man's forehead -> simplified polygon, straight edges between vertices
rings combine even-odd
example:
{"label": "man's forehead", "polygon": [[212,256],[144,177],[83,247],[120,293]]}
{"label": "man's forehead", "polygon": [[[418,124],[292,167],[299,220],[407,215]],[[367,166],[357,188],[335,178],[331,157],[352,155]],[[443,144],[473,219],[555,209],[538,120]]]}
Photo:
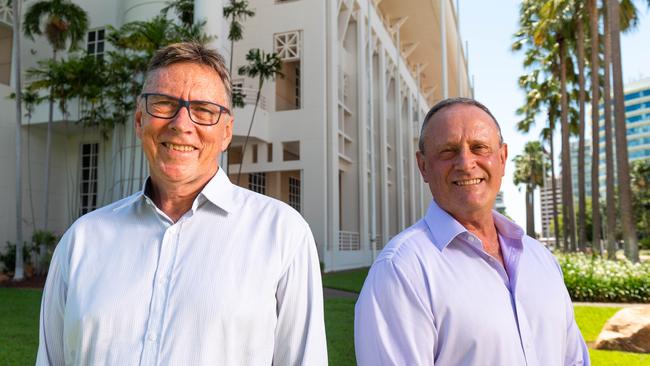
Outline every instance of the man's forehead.
{"label": "man's forehead", "polygon": [[426,127],[425,136],[426,139],[438,142],[442,139],[447,139],[453,136],[459,137],[465,135],[469,135],[477,137],[482,136],[481,139],[489,139],[494,138],[500,141],[500,133],[496,123],[491,116],[478,107],[471,105],[459,104],[446,107],[432,116]]}

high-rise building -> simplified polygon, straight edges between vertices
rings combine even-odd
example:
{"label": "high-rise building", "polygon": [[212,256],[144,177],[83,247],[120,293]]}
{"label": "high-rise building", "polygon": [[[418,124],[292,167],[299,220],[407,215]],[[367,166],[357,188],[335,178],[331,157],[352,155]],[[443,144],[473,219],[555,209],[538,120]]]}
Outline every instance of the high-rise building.
{"label": "high-rise building", "polygon": [[[544,186],[540,188],[540,199],[541,221],[542,230],[541,234],[541,238],[555,238],[555,234],[552,225],[554,221],[552,180],[550,176],[544,181]],[[555,201],[557,205],[557,209],[561,212],[562,195],[561,192],[561,178],[556,178],[556,190]]]}
{"label": "high-rise building", "polygon": [[[368,265],[385,242],[424,214],[430,197],[413,159],[422,118],[433,103],[447,96],[471,96],[466,54],[461,45],[458,16],[453,1],[389,0],[378,1],[362,0],[249,0],[257,15],[244,21],[244,38],[230,49],[222,8],[228,0],[194,0],[195,21],[205,20],[205,32],[214,37],[211,44],[229,58],[232,50],[234,70],[246,64],[245,55],[252,47],[277,53],[282,60],[282,76],[264,84],[246,152],[242,151],[257,95],[257,80],[233,72],[233,87],[245,93],[245,107],[235,109],[234,137],[229,155],[221,161],[234,181],[241,167],[241,186],[281,199],[300,211],[312,228],[326,272]],[[71,101],[70,116],[55,109],[48,227],[59,235],[81,214],[139,190],[149,171],[131,125],[116,126],[105,139],[98,130],[71,122],[78,118],[75,102]],[[43,226],[45,140],[48,108],[45,102],[37,107],[31,118],[22,120],[23,156],[29,149],[30,165],[24,160],[23,221],[26,235]],[[91,24],[84,47],[87,52],[101,58],[112,47],[108,40],[109,26],[118,28],[128,22],[152,19],[168,2],[161,0],[119,0],[115,1],[77,0],[88,13]],[[6,98],[13,90],[13,73],[12,15],[7,1],[0,2],[0,168],[13,173],[16,126],[14,103]],[[15,241],[15,175],[3,173],[0,184],[0,242]],[[23,72],[51,56],[51,48],[42,37],[32,41],[23,37],[19,58]],[[23,12],[34,2],[24,1]],[[22,75],[26,85],[32,80]],[[58,58],[68,57],[62,51]]]}
{"label": "high-rise building", "polygon": [[[650,76],[634,82],[629,83],[624,86],[626,133],[628,145],[628,154],[630,163],[637,160],[650,158]],[[612,143],[615,155],[615,141],[605,141],[604,106],[602,102],[599,106],[599,129],[600,133],[599,148],[599,188],[600,196],[604,197],[606,186],[606,159],[605,152],[607,143]],[[585,153],[585,180],[587,196],[591,196],[591,162],[592,150],[590,109],[585,113],[588,117],[587,135]],[[578,193],[577,188],[577,142],[571,145],[573,193],[577,200]],[[616,165],[616,159],[614,155],[614,165]],[[612,116],[612,125],[615,122]],[[616,168],[614,171],[616,177]]]}

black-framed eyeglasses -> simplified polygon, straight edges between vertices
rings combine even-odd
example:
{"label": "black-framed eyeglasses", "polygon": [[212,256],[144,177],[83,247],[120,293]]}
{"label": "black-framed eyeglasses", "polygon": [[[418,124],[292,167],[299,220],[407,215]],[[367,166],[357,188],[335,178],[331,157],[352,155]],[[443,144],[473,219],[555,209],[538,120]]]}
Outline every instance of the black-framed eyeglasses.
{"label": "black-framed eyeglasses", "polygon": [[187,108],[191,121],[197,124],[207,126],[216,125],[219,121],[222,114],[225,113],[231,115],[230,109],[216,103],[197,100],[190,101],[160,93],[142,93],[140,97],[144,98],[146,112],[150,115],[157,118],[168,119],[174,118],[182,107]]}

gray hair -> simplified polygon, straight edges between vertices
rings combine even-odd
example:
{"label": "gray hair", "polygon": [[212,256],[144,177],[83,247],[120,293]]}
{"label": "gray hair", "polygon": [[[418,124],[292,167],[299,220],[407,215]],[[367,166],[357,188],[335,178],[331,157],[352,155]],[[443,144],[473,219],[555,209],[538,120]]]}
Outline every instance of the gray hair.
{"label": "gray hair", "polygon": [[494,122],[497,128],[499,136],[499,142],[501,146],[504,142],[500,126],[496,119],[487,107],[474,99],[462,97],[455,97],[442,100],[433,106],[426,115],[421,128],[418,146],[420,152],[424,153],[424,132],[429,122],[437,112],[448,107],[459,104],[473,106],[477,107],[488,114]]}
{"label": "gray hair", "polygon": [[219,76],[223,83],[226,93],[228,103],[231,104],[232,92],[229,72],[224,59],[216,50],[210,49],[198,42],[181,42],[172,44],[158,50],[149,62],[145,78],[145,84],[150,73],[155,70],[167,67],[173,64],[187,62],[207,66],[214,70]]}

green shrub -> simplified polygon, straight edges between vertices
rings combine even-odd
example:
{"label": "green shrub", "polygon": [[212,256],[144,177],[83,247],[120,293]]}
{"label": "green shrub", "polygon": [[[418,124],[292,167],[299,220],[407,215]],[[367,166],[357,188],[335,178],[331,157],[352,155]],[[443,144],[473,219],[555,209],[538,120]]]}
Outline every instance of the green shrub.
{"label": "green shrub", "polygon": [[640,249],[650,249],[650,236],[640,239],[639,244]]}
{"label": "green shrub", "polygon": [[[16,244],[8,241],[7,240],[5,250],[2,252],[0,252],[0,262],[2,265],[0,272],[3,268],[5,273],[14,273],[15,269],[16,259]],[[23,260],[28,260],[30,251],[29,245],[25,242],[23,246]]]}
{"label": "green shrub", "polygon": [[557,255],[564,276],[564,280],[571,297],[575,301],[614,302],[631,302],[650,303],[650,263],[640,263],[634,264],[626,260],[609,260],[596,256],[588,256],[582,253],[575,254],[561,254]]}

